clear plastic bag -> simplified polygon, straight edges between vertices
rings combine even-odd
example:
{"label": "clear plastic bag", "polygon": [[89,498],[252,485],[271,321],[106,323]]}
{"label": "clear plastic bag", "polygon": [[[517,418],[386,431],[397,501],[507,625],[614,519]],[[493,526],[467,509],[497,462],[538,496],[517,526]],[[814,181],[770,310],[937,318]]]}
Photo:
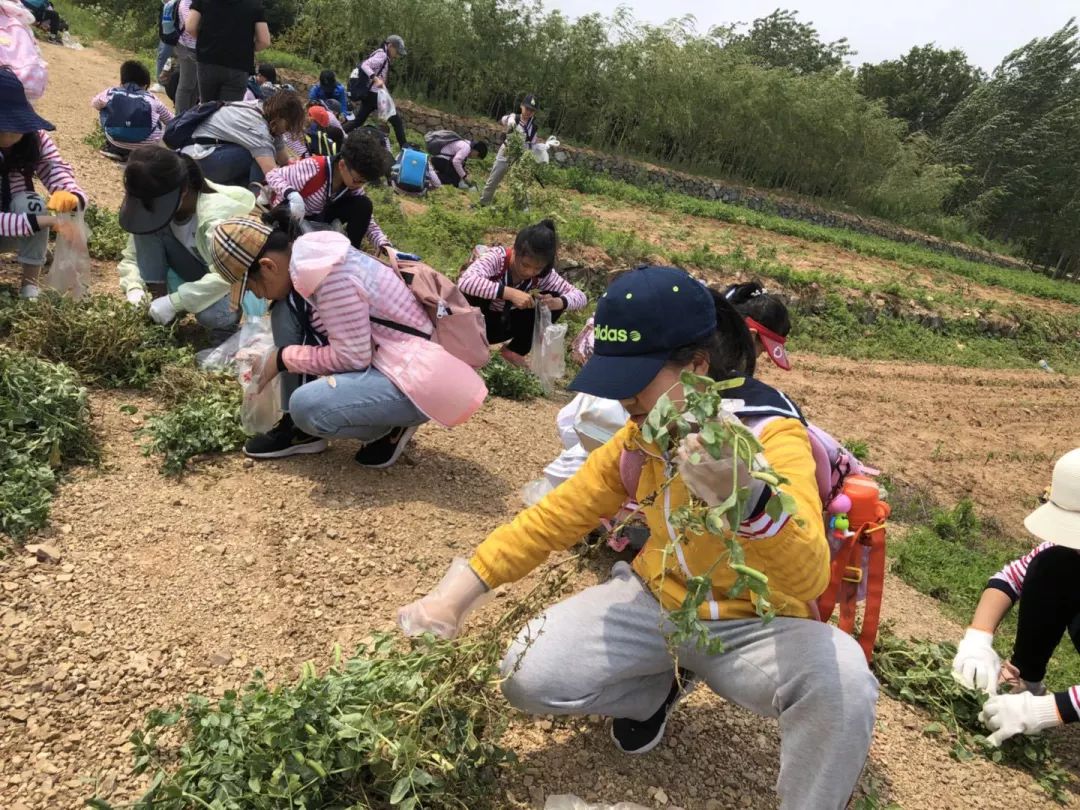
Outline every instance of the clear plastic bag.
{"label": "clear plastic bag", "polygon": [[91,268],[88,246],[88,231],[82,211],[69,214],[57,214],[56,235],[53,258],[45,281],[46,285],[77,300],[81,299],[89,289]]}
{"label": "clear plastic bag", "polygon": [[218,346],[200,351],[196,355],[196,359],[200,367],[204,369],[232,369],[235,365],[235,356],[240,346],[240,332],[235,332]]}
{"label": "clear plastic bag", "polygon": [[239,347],[235,356],[238,378],[243,390],[243,399],[241,407],[241,424],[247,433],[256,434],[268,432],[282,417],[280,374],[276,376],[262,391],[258,391],[254,374],[265,355],[275,347],[269,315],[245,320],[239,332]]}
{"label": "clear plastic bag", "polygon": [[550,310],[537,302],[535,312],[533,342],[530,354],[530,368],[539,379],[546,394],[551,394],[554,388],[554,383],[565,374],[565,341],[567,329],[566,324],[553,324]]}
{"label": "clear plastic bag", "polygon": [[559,146],[560,142],[556,137],[551,136],[545,142],[533,144],[530,149],[533,159],[538,163],[544,164],[550,162],[550,150]]}
{"label": "clear plastic bag", "polygon": [[615,804],[591,804],[574,795],[568,794],[548,796],[544,806],[544,810],[649,810],[649,808],[638,804],[627,802],[619,802]]}
{"label": "clear plastic bag", "polygon": [[387,121],[396,114],[396,106],[388,90],[384,87],[379,87],[376,93],[377,97],[377,105],[376,114],[379,120],[383,121]]}

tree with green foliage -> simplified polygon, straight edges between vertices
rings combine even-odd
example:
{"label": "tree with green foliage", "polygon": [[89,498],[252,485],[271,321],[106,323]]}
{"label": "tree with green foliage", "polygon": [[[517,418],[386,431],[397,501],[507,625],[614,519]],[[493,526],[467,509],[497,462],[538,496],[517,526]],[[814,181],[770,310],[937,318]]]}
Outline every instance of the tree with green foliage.
{"label": "tree with green foliage", "polygon": [[877,64],[864,63],[857,72],[857,85],[860,92],[868,98],[883,101],[890,117],[905,119],[908,123],[910,132],[925,132],[936,134],[947,116],[986,79],[985,72],[969,63],[965,54],[961,49],[943,50],[931,44],[916,46],[898,59],[884,61]]}
{"label": "tree with green foliage", "polygon": [[1070,20],[1062,29],[1045,38],[1036,38],[1007,57],[984,85],[980,86],[945,119],[938,156],[948,163],[965,167],[963,180],[949,201],[950,207],[968,216],[989,234],[1019,244],[1031,260],[1055,268],[1055,275],[1074,274],[1080,261],[1080,51],[1076,20]]}
{"label": "tree with green foliage", "polygon": [[728,46],[753,58],[766,66],[787,69],[799,74],[808,74],[826,71],[837,71],[843,68],[848,57],[856,55],[845,37],[829,43],[823,41],[812,23],[803,22],[798,19],[797,12],[778,8],[766,17],[755,19],[746,33],[732,36]]}

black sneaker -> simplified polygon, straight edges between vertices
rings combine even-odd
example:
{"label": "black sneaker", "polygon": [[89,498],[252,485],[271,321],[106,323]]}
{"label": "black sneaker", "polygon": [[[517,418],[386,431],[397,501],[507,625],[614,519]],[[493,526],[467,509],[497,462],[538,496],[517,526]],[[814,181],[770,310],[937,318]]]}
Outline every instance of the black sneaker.
{"label": "black sneaker", "polygon": [[107,142],[104,147],[98,151],[100,155],[116,162],[126,162],[129,154],[127,150],[122,150]]}
{"label": "black sneaker", "polygon": [[616,745],[623,753],[637,755],[644,754],[654,749],[662,740],[668,718],[676,705],[696,687],[695,675],[681,668],[678,677],[674,679],[668,695],[661,707],[648,720],[641,722],[620,718],[613,719],[611,730],[611,736]]}
{"label": "black sneaker", "polygon": [[244,453],[249,457],[257,459],[281,458],[299,454],[311,454],[323,452],[328,445],[325,439],[307,434],[295,427],[289,414],[285,414],[275,427],[266,433],[257,435],[249,439],[244,446]]}
{"label": "black sneaker", "polygon": [[375,469],[383,469],[392,466],[398,459],[409,441],[417,430],[418,426],[394,428],[387,436],[365,445],[355,454],[355,461],[362,466]]}

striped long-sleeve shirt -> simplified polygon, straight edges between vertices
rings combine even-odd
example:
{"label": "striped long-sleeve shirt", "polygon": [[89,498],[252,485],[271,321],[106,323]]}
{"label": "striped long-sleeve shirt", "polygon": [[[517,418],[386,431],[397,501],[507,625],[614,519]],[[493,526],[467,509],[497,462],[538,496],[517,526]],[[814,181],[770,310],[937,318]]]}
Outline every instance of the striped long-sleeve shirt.
{"label": "striped long-sleeve shirt", "polygon": [[[304,200],[307,217],[315,217],[322,214],[331,201],[342,195],[348,194],[359,196],[364,194],[364,189],[344,190],[335,195],[331,195],[332,162],[325,158],[316,156],[298,161],[290,165],[274,169],[266,175],[266,183],[273,193],[272,205],[278,205],[284,200],[289,191],[296,191],[301,194]],[[381,229],[373,217],[365,235],[377,252],[392,245],[391,241]],[[320,184],[312,184],[305,195],[304,190],[313,179],[322,172],[325,178]]]}
{"label": "striped long-sleeve shirt", "polygon": [[358,262],[351,261],[338,265],[328,274],[312,297],[312,327],[328,339],[325,346],[287,346],[281,352],[282,361],[289,371],[322,376],[329,374],[363,370],[371,364],[374,348],[384,342],[402,339],[402,332],[372,321],[372,317],[390,321],[430,334],[432,327],[430,320],[404,282],[391,269],[369,257],[365,257]]}
{"label": "striped long-sleeve shirt", "polygon": [[[106,139],[111,143],[124,149],[131,149],[144,145],[154,144],[160,142],[166,125],[174,119],[174,114],[155,96],[147,91],[143,91],[150,105],[152,131],[149,137],[138,143],[117,142],[106,134]],[[116,91],[126,92],[124,87],[117,87],[104,90],[91,100],[91,106],[98,111],[104,110],[108,103],[111,95]]]}
{"label": "striped long-sleeve shirt", "polygon": [[197,39],[187,29],[187,17],[193,0],[181,0],[179,7],[179,14],[185,25],[185,29],[181,34],[178,44],[191,50],[195,50],[197,46]]}
{"label": "striped long-sleeve shirt", "polygon": [[[1044,542],[1022,557],[1009,563],[990,578],[987,587],[1002,591],[1010,597],[1014,603],[1020,598],[1028,571],[1032,563],[1039,554],[1056,546],[1051,542]],[[1067,723],[1080,721],[1080,684],[1063,691],[1055,693],[1056,704],[1062,720]]]}
{"label": "striped long-sleeve shirt", "polygon": [[390,62],[388,53],[385,47],[380,47],[369,56],[360,66],[361,70],[373,80],[380,79],[385,83],[388,77]]}
{"label": "striped long-sleeve shirt", "polygon": [[574,286],[553,269],[546,274],[518,283],[513,282],[508,265],[506,247],[492,247],[464,270],[458,280],[458,286],[465,294],[492,301],[492,309],[503,309],[506,303],[502,297],[507,285],[526,292],[535,290],[563,298],[566,310],[580,310],[588,303],[585,294]]}
{"label": "striped long-sleeve shirt", "polygon": [[[79,197],[83,208],[87,203],[87,196],[76,182],[72,166],[63,159],[51,137],[44,130],[24,136],[38,138],[40,157],[29,174],[36,175],[49,192],[67,191]],[[36,216],[32,214],[15,214],[0,211],[0,236],[18,237],[31,235],[39,230]],[[6,169],[0,152],[0,172],[5,173],[4,184],[11,195],[34,191],[32,178],[19,171]]]}

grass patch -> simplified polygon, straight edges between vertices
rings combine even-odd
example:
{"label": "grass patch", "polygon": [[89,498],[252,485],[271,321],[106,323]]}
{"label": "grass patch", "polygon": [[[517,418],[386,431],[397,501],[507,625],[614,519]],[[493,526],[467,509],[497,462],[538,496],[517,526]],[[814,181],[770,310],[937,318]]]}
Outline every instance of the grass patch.
{"label": "grass patch", "polygon": [[508,363],[496,354],[479,372],[488,387],[489,395],[502,398],[520,401],[528,401],[545,396],[539,379],[531,372]]}
{"label": "grass patch", "polygon": [[89,384],[108,388],[123,387],[145,388],[165,365],[192,361],[191,348],[178,346],[171,329],[152,324],[147,317],[145,307],[134,307],[120,299],[104,295],[92,295],[78,302],[51,292],[45,292],[32,304],[19,306],[11,325],[9,340],[12,347],[51,361],[65,363]]}
{"label": "grass patch", "polygon": [[304,74],[315,81],[322,69],[317,63],[291,53],[273,48],[259,52],[257,57],[259,64],[268,63],[273,65],[277,68]]}
{"label": "grass patch", "polygon": [[870,453],[868,444],[865,440],[857,439],[843,441],[843,446],[860,461],[864,462],[868,461]]}
{"label": "grass patch", "polygon": [[[963,500],[951,510],[935,510],[928,525],[918,527],[890,544],[890,552],[894,559],[892,570],[912,587],[938,600],[948,615],[963,623],[969,622],[989,578],[1006,564],[1024,554],[1032,546],[1010,541],[990,530],[978,516],[971,501]],[[1051,689],[1063,689],[1080,682],[1080,662],[1070,642],[1065,640],[1049,663],[1047,682]],[[1016,629],[1016,611],[1015,607],[1005,618],[995,637],[995,646],[1004,659],[1009,656]]]}
{"label": "grass patch", "polygon": [[91,203],[87,208],[85,214],[85,220],[90,232],[88,242],[89,251],[92,258],[105,261],[119,261],[130,237],[119,225],[117,212],[101,208]]}
{"label": "grass patch", "polygon": [[47,523],[58,472],[63,466],[96,461],[98,457],[97,445],[91,429],[87,393],[72,370],[62,365],[46,362],[25,353],[5,348],[0,354],[0,531],[17,540],[21,540]]}

